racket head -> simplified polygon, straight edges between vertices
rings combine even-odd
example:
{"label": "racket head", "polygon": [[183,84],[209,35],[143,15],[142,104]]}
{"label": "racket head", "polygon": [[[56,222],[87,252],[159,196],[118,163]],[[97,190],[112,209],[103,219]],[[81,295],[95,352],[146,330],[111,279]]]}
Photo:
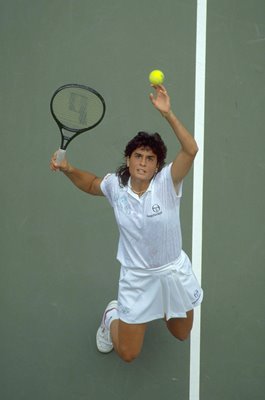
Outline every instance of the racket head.
{"label": "racket head", "polygon": [[[66,149],[71,140],[75,138],[76,136],[97,126],[102,120],[105,114],[106,108],[104,98],[95,90],[85,85],[77,84],[67,84],[58,88],[53,95],[50,102],[50,107],[51,113],[57,124],[59,126],[62,138],[61,149]],[[64,130],[67,131],[67,135],[64,134]]]}

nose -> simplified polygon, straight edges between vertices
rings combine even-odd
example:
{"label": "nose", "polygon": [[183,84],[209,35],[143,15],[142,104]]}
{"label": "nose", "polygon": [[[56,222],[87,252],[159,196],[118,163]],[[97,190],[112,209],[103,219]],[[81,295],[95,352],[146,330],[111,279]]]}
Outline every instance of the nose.
{"label": "nose", "polygon": [[147,165],[146,164],[146,158],[144,157],[142,157],[140,161],[140,165],[143,166]]}

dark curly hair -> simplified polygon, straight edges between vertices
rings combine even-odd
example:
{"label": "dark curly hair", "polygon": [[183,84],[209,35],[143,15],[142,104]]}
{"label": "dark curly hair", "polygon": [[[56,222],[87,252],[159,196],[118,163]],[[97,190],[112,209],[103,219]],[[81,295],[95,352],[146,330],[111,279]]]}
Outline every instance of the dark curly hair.
{"label": "dark curly hair", "polygon": [[[124,151],[124,158],[130,157],[133,152],[138,148],[144,147],[145,148],[150,148],[154,153],[157,157],[158,167],[158,171],[161,171],[164,166],[167,153],[167,148],[160,135],[156,133],[151,134],[146,132],[141,131],[132,139],[128,143]],[[119,178],[120,183],[122,186],[126,186],[128,182],[130,176],[129,169],[126,162],[116,169],[116,174]]]}

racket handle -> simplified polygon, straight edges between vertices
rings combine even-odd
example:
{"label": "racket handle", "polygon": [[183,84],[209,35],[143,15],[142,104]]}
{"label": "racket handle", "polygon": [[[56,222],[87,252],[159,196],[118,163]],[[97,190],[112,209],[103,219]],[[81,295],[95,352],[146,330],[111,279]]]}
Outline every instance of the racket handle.
{"label": "racket handle", "polygon": [[59,166],[64,159],[65,157],[66,150],[60,149],[56,152],[56,162]]}

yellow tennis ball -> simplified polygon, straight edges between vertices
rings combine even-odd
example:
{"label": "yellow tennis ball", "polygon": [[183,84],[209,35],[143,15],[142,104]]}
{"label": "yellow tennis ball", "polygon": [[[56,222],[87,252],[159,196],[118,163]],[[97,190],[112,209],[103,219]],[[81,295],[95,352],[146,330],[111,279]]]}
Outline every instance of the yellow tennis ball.
{"label": "yellow tennis ball", "polygon": [[149,80],[151,84],[155,85],[159,85],[163,83],[164,79],[164,73],[162,71],[158,70],[153,70],[149,75]]}

